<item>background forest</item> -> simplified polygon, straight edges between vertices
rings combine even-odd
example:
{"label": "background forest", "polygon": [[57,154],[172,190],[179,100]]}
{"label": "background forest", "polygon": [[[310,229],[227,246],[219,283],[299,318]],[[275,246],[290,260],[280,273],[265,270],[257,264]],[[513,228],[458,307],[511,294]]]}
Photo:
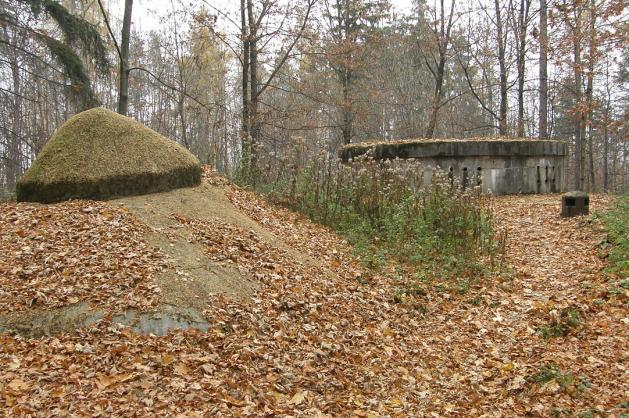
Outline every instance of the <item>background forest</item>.
{"label": "background forest", "polygon": [[625,0],[541,0],[417,1],[402,13],[385,0],[243,0],[239,3],[153,1],[160,22],[150,31],[138,31],[132,23],[134,1],[114,2],[103,0],[1,0],[0,9],[0,194],[11,196],[18,178],[28,168],[53,131],[74,113],[98,105],[126,114],[181,144],[222,173],[262,188],[294,175],[315,162],[321,171],[336,165],[338,147],[351,142],[429,137],[463,138],[485,136],[538,137],[570,141],[568,187],[597,191],[625,191],[629,185],[629,19]]}

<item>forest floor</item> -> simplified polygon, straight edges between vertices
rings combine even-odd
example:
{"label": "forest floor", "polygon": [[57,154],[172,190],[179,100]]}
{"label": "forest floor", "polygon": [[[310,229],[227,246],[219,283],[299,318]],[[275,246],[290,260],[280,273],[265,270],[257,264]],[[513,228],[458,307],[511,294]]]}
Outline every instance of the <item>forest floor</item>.
{"label": "forest floor", "polygon": [[[499,197],[493,200],[499,226],[508,230],[506,254],[507,272],[493,278],[480,279],[461,292],[429,290],[402,301],[395,297],[404,281],[392,269],[378,276],[362,269],[352,256],[350,246],[326,229],[276,207],[208,172],[204,186],[215,204],[205,211],[192,195],[160,210],[155,195],[104,202],[78,201],[46,206],[8,203],[0,205],[0,328],[16,324],[17,333],[0,334],[0,415],[7,416],[216,416],[578,416],[629,414],[629,323],[628,292],[618,277],[604,273],[604,235],[593,217],[559,218],[559,195]],[[207,323],[207,330],[174,331],[165,336],[141,335],[111,319],[124,310],[151,311],[167,305],[196,309]],[[82,304],[101,313],[90,326],[73,332],[60,325],[41,328],[55,333],[34,338],[23,328],[29,319],[32,325],[46,313]],[[609,201],[605,196],[592,196],[591,210],[604,210]],[[194,282],[199,269],[206,271],[202,282]],[[203,282],[214,290],[205,292]]]}

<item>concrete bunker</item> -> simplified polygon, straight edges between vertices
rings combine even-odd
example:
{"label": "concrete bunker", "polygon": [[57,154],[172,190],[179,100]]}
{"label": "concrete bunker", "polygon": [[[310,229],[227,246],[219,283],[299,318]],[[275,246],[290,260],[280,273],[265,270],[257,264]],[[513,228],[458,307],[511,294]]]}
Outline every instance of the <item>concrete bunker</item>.
{"label": "concrete bunker", "polygon": [[361,158],[372,158],[376,160],[393,160],[395,164],[417,165],[425,180],[425,184],[429,184],[436,169],[446,173],[451,184],[459,183],[463,188],[480,187],[483,193],[491,193],[495,195],[557,193],[563,190],[564,165],[567,152],[567,144],[561,141],[549,140],[481,138],[483,139],[449,139],[427,140],[421,139],[390,142],[373,142],[347,145],[341,149],[339,156],[344,163],[360,164]]}

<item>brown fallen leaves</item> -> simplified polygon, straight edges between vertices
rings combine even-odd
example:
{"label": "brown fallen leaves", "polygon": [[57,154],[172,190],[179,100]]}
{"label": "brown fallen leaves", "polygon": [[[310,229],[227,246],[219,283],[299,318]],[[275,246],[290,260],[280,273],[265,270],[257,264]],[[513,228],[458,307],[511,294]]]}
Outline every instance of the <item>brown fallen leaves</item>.
{"label": "brown fallen leaves", "polygon": [[[416,295],[426,310],[418,312],[392,300],[399,282],[387,277],[359,283],[360,268],[352,262],[347,245],[324,228],[302,220],[290,212],[268,205],[253,195],[213,178],[212,182],[223,187],[233,203],[291,248],[283,249],[260,235],[219,219],[208,221],[177,218],[214,261],[234,264],[260,282],[253,300],[232,300],[217,294],[204,312],[211,326],[208,332],[176,332],[164,337],[140,336],[106,321],[76,334],[39,339],[0,335],[0,407],[5,415],[200,416],[479,416],[550,415],[555,411],[574,414],[597,409],[618,415],[629,390],[627,375],[629,331],[626,296],[603,293],[613,280],[603,274],[593,227],[582,219],[559,219],[557,196],[506,197],[495,200],[499,220],[510,232],[507,259],[515,271],[505,279],[480,281],[467,295]],[[544,340],[535,331],[553,318],[552,310],[576,305],[585,316],[584,325],[565,337]],[[533,379],[544,365],[556,364],[566,376],[587,376],[588,387],[582,389],[555,377],[544,382]],[[8,206],[23,219],[37,217],[42,208]],[[121,215],[121,223],[132,229],[133,221]],[[593,198],[593,207],[601,207],[601,199]],[[145,269],[154,261],[146,260]]]}
{"label": "brown fallen leaves", "polygon": [[84,300],[100,306],[148,308],[155,305],[158,298],[158,290],[151,286],[149,280],[151,275],[166,266],[166,258],[144,243],[141,237],[147,227],[138,223],[125,210],[97,202],[76,201],[46,206],[19,204],[4,204],[0,206],[0,312],[4,313],[24,310],[28,308],[48,308],[70,305]]}

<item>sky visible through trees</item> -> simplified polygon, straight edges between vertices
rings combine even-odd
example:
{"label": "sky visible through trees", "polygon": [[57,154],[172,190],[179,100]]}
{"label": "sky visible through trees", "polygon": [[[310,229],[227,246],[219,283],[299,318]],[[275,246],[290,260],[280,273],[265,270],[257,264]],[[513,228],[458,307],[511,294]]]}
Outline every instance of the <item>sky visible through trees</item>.
{"label": "sky visible through trees", "polygon": [[[120,109],[120,86],[128,85],[128,101],[123,112],[187,147],[202,160],[226,174],[266,183],[284,177],[287,166],[299,171],[314,158],[334,159],[339,146],[352,142],[430,137],[465,138],[500,135],[560,139],[570,142],[568,188],[623,191],[628,185],[627,150],[628,75],[624,70],[629,62],[627,5],[619,0],[554,0],[547,3],[547,65],[540,68],[543,32],[540,0],[462,2],[464,1],[306,0],[276,1],[247,0],[240,4],[221,0],[188,1],[172,0],[126,2],[133,4],[127,70],[119,71],[122,19],[126,5],[122,1],[36,0],[3,1],[0,73],[0,110],[3,122],[0,149],[0,188],[10,195],[17,179],[28,167],[57,126],[73,114],[96,103],[113,110]],[[107,49],[108,69],[97,60],[92,40],[82,48],[56,20],[51,8],[61,10],[95,27]],[[121,83],[121,74],[128,74],[129,81]],[[542,113],[547,121],[541,130]]]}

